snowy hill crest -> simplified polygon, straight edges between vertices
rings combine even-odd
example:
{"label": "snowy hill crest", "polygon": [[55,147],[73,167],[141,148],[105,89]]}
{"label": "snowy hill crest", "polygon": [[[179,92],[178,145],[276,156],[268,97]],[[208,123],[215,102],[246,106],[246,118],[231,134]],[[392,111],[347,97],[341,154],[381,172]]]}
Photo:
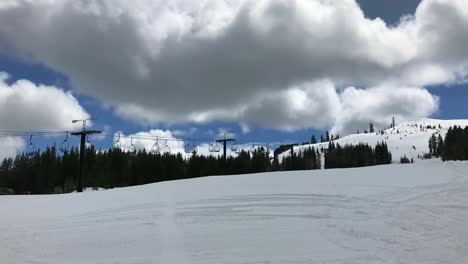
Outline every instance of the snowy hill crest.
{"label": "snowy hill crest", "polygon": [[[468,120],[441,120],[424,118],[410,121],[406,121],[396,125],[395,128],[386,129],[382,132],[378,131],[371,133],[351,134],[334,141],[336,143],[342,145],[355,145],[361,143],[367,144],[374,146],[379,142],[386,142],[392,155],[393,163],[399,162],[400,158],[405,155],[416,160],[418,156],[422,156],[426,153],[429,153],[428,141],[433,134],[441,134],[443,138],[450,127],[457,126],[463,127],[468,126]],[[311,147],[318,149],[327,148],[328,142],[306,145],[294,147],[294,152],[298,153],[304,149]],[[290,150],[279,155],[279,160],[290,155]]]}

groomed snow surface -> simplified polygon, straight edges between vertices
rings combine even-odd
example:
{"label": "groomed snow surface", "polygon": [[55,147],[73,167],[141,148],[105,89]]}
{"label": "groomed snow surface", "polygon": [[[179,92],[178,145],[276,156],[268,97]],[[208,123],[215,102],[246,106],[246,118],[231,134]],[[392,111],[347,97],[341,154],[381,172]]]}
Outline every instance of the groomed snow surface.
{"label": "groomed snow surface", "polygon": [[44,196],[0,196],[1,215],[0,220],[0,263],[214,263],[347,263],[468,263],[468,163],[430,160],[408,165],[392,165],[354,169],[273,173],[237,176],[211,177],[88,193]]}

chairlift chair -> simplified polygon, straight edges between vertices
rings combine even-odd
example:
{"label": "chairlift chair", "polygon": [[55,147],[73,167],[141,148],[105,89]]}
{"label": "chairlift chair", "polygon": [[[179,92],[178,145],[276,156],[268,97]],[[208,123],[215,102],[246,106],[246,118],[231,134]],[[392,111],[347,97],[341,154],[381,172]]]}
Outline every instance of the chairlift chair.
{"label": "chairlift chair", "polygon": [[231,147],[231,151],[232,151],[237,154],[240,154],[241,153],[241,149],[240,148],[237,144],[233,144]]}
{"label": "chairlift chair", "polygon": [[168,140],[166,140],[164,148],[164,154],[169,154],[171,153],[171,149],[169,145],[168,144]]}
{"label": "chairlift chair", "polygon": [[91,149],[94,148],[93,144],[90,142],[89,137],[91,135],[87,135],[86,137],[86,141],[85,146],[87,149]]}
{"label": "chairlift chair", "polygon": [[113,145],[114,149],[121,149],[121,144],[120,140],[121,136],[119,132],[118,135],[118,136],[117,140],[115,140]]}
{"label": "chairlift chair", "polygon": [[214,144],[212,143],[210,143],[208,148],[209,152],[214,152]]}
{"label": "chairlift chair", "polygon": [[157,138],[151,149],[151,153],[155,155],[160,154],[160,146],[158,142],[158,138]]}
{"label": "chairlift chair", "polygon": [[192,150],[191,145],[189,140],[185,145],[184,147],[184,151],[187,155],[188,154],[192,153]]}
{"label": "chairlift chair", "polygon": [[236,154],[240,154],[242,151],[242,150],[238,145],[235,151]]}
{"label": "chairlift chair", "polygon": [[136,148],[134,144],[133,143],[133,138],[131,138],[131,144],[130,144],[128,152],[133,155],[134,154],[136,154]]}
{"label": "chairlift chair", "polygon": [[198,148],[195,143],[195,141],[192,141],[192,142],[191,146],[189,141],[189,143],[186,147],[185,152],[188,154],[194,154],[198,153]]}
{"label": "chairlift chair", "polygon": [[59,148],[59,150],[63,153],[68,152],[69,148],[69,144],[68,140],[69,134],[67,131],[66,136],[66,137],[64,141],[60,143]]}
{"label": "chairlift chair", "polygon": [[30,135],[30,140],[26,153],[27,156],[30,157],[34,156],[35,152],[36,154],[37,148],[32,142],[32,139],[33,135]]}
{"label": "chairlift chair", "polygon": [[231,151],[235,152],[236,151],[238,147],[237,144],[236,145],[235,143],[231,145]]}
{"label": "chairlift chair", "polygon": [[221,148],[219,144],[217,143],[211,143],[209,147],[209,152],[213,152],[216,153],[221,151]]}

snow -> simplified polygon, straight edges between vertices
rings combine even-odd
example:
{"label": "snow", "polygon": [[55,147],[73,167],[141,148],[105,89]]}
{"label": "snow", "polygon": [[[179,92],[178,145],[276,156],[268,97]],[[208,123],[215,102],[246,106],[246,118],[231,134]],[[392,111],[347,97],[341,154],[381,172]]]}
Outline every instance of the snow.
{"label": "snow", "polygon": [[[440,133],[444,137],[450,127],[456,126],[468,127],[468,120],[441,120],[424,118],[411,121],[406,121],[395,126],[395,129],[390,129],[384,130],[383,136],[380,133],[352,134],[333,141],[343,146],[347,144],[356,145],[354,144],[365,143],[374,146],[379,142],[386,142],[392,155],[393,162],[398,163],[404,155],[411,159],[417,160],[418,156],[422,156],[430,151],[428,145],[430,137],[435,133],[437,137]],[[318,143],[318,144],[299,146],[295,147],[294,150],[296,154],[305,148],[312,147],[317,149],[328,148],[328,143]],[[289,156],[291,151],[287,151],[279,155],[279,161],[281,161],[284,156]],[[437,127],[435,129],[426,129],[428,125]],[[421,125],[424,129],[423,130],[419,129]]]}
{"label": "snow", "polygon": [[468,263],[468,162],[442,162],[435,159],[408,165],[392,165],[353,169],[288,172],[233,176],[210,177],[95,192],[42,196],[0,196],[2,212],[0,219],[0,258],[3,263],[246,263]]}

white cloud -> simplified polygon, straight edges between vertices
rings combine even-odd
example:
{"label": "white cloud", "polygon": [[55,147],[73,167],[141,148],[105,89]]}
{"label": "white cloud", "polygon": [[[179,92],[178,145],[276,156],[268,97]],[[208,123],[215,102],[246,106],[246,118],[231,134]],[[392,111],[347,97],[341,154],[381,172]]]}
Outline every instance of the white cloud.
{"label": "white cloud", "polygon": [[17,153],[18,150],[26,148],[25,147],[25,143],[23,139],[16,137],[1,137],[0,140],[0,160],[4,161],[2,160],[5,158],[10,157],[14,157]]}
{"label": "white cloud", "polygon": [[250,133],[251,129],[249,125],[247,123],[243,122],[242,121],[239,125],[243,134],[247,134]]}
{"label": "white cloud", "polygon": [[[69,76],[77,89],[114,106],[117,113],[127,118],[150,124],[161,122],[207,122],[215,120],[245,122],[288,131],[304,128],[332,126],[345,128],[347,116],[338,116],[339,123],[333,124],[336,114],[344,113],[340,102],[348,94],[340,95],[330,87],[374,87],[386,85],[397,89],[386,92],[398,94],[416,87],[413,92],[419,94],[423,86],[435,84],[448,84],[465,80],[468,67],[468,50],[465,46],[468,40],[468,2],[464,0],[423,0],[414,15],[406,18],[398,25],[390,27],[380,19],[368,20],[354,0],[215,0],[195,1],[183,0],[133,1],[119,0],[87,1],[63,0],[11,1],[0,7],[0,46],[26,59],[37,61]],[[394,100],[395,109],[402,108],[409,100]],[[428,103],[425,109],[433,109],[434,104],[430,99],[418,103]],[[323,80],[328,80],[321,88],[315,86]]]}
{"label": "white cloud", "polygon": [[321,81],[313,83],[306,83],[294,86],[280,92],[267,94],[260,96],[247,105],[242,113],[242,119],[268,127],[286,131],[293,131],[299,129],[311,127],[322,128],[332,125],[334,118],[338,113],[340,109],[340,103],[335,86],[330,81]]}
{"label": "white cloud", "polygon": [[66,92],[55,86],[37,85],[27,80],[18,80],[10,85],[6,82],[9,76],[4,72],[0,72],[0,126],[1,130],[26,131],[58,131],[71,130],[79,127],[81,124],[72,124],[71,120],[76,119],[81,119],[89,117],[88,113],[82,108],[76,98],[70,92]]}
{"label": "white cloud", "polygon": [[340,96],[341,102],[341,111],[338,115],[332,130],[333,134],[342,133],[352,133],[358,130],[362,131],[369,127],[369,121],[373,123],[377,129],[383,129],[388,127],[394,116],[398,121],[430,116],[438,109],[439,99],[431,94],[426,90],[421,88],[380,86],[381,87],[370,88],[365,90],[352,87],[346,88]]}
{"label": "white cloud", "polygon": [[[89,117],[88,113],[82,108],[77,100],[70,92],[66,92],[55,86],[37,85],[27,80],[19,80],[11,84],[6,83],[9,77],[6,72],[0,72],[0,131],[64,131],[79,128],[79,124],[72,124],[71,119],[80,119]],[[23,139],[19,138],[3,137],[0,140],[0,157],[10,156],[14,156],[18,150],[24,149],[25,144]]]}

